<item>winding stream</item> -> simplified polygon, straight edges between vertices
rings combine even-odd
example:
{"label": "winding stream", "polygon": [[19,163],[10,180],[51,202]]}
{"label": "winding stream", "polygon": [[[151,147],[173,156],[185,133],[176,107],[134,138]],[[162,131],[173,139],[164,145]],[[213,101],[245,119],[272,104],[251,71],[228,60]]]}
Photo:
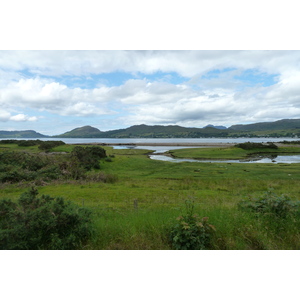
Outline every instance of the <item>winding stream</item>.
{"label": "winding stream", "polygon": [[155,145],[151,146],[139,146],[135,145],[133,146],[124,145],[120,146],[114,146],[114,149],[143,149],[152,150],[156,151],[149,155],[149,158],[155,160],[172,162],[176,163],[185,162],[189,162],[212,163],[275,163],[273,164],[281,163],[285,163],[289,164],[296,163],[300,163],[300,155],[258,155],[238,160],[228,159],[220,160],[222,159],[217,160],[209,159],[197,159],[179,158],[175,158],[169,155],[164,154],[168,151],[171,150],[186,148],[205,148],[207,147],[191,146],[159,146]]}
{"label": "winding stream", "polygon": [[300,155],[277,155],[279,156],[274,155],[270,157],[271,156],[262,156],[250,157],[246,159],[236,160],[229,160],[223,159],[225,160],[199,159],[175,158],[165,155],[160,155],[152,154],[154,155],[149,155],[150,159],[154,159],[155,160],[172,162],[176,163],[185,162],[191,162],[212,163],[275,163],[273,164],[282,163],[289,163],[287,164],[296,163],[300,163]]}

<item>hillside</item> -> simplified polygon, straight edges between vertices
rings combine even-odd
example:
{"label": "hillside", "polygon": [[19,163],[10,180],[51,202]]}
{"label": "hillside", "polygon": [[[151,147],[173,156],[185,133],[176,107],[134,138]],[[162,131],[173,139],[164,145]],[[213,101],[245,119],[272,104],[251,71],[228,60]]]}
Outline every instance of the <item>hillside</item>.
{"label": "hillside", "polygon": [[212,137],[210,136],[219,137],[228,137],[228,132],[214,128],[187,128],[175,125],[164,126],[158,125],[151,126],[142,124],[143,125],[135,125],[125,129],[115,130],[104,132],[101,133],[101,137],[106,138],[191,138]]}
{"label": "hillside", "polygon": [[222,126],[218,126],[218,129],[217,126],[209,125],[203,128],[188,128],[175,125],[161,126],[163,125],[153,125],[153,126],[142,124],[129,127],[125,129],[114,130],[103,132],[90,126],[84,126],[54,137],[71,138],[204,138],[219,137],[221,138],[232,137],[291,137],[300,136],[300,119],[293,119],[291,120],[281,120],[274,122],[267,122],[244,125],[234,125],[226,129]]}
{"label": "hillside", "polygon": [[41,134],[33,130],[26,130],[22,131],[0,131],[0,138],[39,138],[48,137],[48,136]]}
{"label": "hillside", "polygon": [[73,130],[60,135],[54,137],[69,138],[187,138],[208,137],[212,136],[225,137],[229,134],[223,131],[225,130],[220,130],[211,127],[203,129],[195,128],[189,128],[181,127],[176,125],[164,126],[158,125],[150,126],[142,124],[143,125],[135,125],[125,129],[114,130],[103,132],[95,128],[90,126],[86,126],[79,128]]}
{"label": "hillside", "polygon": [[213,127],[211,128],[221,129],[224,130],[222,129],[227,129],[227,127],[221,125],[217,126],[210,124],[206,125],[208,126],[202,127],[204,128]]}
{"label": "hillside", "polygon": [[233,125],[227,129],[229,129],[239,131],[261,131],[278,130],[299,129],[300,129],[300,119],[283,119],[273,122],[266,122],[256,123],[244,125],[239,124],[237,125]]}
{"label": "hillside", "polygon": [[94,127],[90,126],[83,126],[85,127],[76,128],[63,134],[57,135],[53,137],[70,138],[97,138],[101,137],[101,131],[98,129]]}
{"label": "hillside", "polygon": [[[188,128],[175,125],[161,126],[163,125],[154,125],[152,126],[143,124],[139,125],[135,125],[124,129],[105,131],[101,131],[93,126],[85,126],[77,128],[59,135],[51,136],[54,138],[209,138],[213,137],[218,138],[235,137],[300,137],[300,119],[284,119],[273,122],[263,122],[244,125],[240,124],[234,125],[228,128],[221,126],[208,125],[203,128]],[[36,132],[32,130],[27,130],[25,131],[0,131],[0,138],[36,138],[49,137]]]}

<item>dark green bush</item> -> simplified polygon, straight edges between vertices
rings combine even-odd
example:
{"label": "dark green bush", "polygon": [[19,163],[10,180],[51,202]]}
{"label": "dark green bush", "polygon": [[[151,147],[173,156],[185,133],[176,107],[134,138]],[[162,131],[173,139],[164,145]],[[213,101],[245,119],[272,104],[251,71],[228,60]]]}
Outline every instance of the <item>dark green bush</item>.
{"label": "dark green bush", "polygon": [[245,150],[263,149],[278,149],[278,146],[271,142],[266,143],[268,144],[259,143],[245,142],[246,143],[241,143],[234,146]]}
{"label": "dark green bush", "polygon": [[278,143],[287,144],[291,144],[294,145],[292,144],[299,145],[300,144],[300,140],[294,141],[289,141],[283,140],[285,141],[281,141]]}
{"label": "dark green bush", "polygon": [[170,236],[173,249],[178,250],[200,250],[209,249],[211,246],[211,240],[215,230],[214,226],[208,223],[208,217],[201,218],[196,214],[194,214],[194,203],[190,201],[186,201],[186,213],[176,219],[177,221],[171,230]]}
{"label": "dark green bush", "polygon": [[16,183],[22,181],[29,181],[35,179],[37,176],[37,174],[33,172],[29,172],[25,170],[16,169],[15,167],[15,169],[5,172],[1,173],[0,176],[0,182],[5,183],[3,182]]}
{"label": "dark green bush", "polygon": [[103,148],[98,146],[86,147],[77,146],[72,150],[71,155],[72,157],[77,159],[82,167],[87,170],[91,170],[92,168],[99,169],[100,169],[100,167],[99,160],[102,158],[106,158],[106,152]]}
{"label": "dark green bush", "polygon": [[20,141],[14,139],[10,139],[8,140],[0,140],[0,143],[3,144],[16,144]]}
{"label": "dark green bush", "polygon": [[41,150],[47,151],[46,152],[51,150],[51,149],[61,145],[65,145],[65,143],[61,141],[43,141],[39,146],[38,148]]}
{"label": "dark green bush", "polygon": [[240,209],[246,211],[250,211],[259,214],[270,215],[271,217],[284,218],[291,216],[299,212],[300,206],[300,201],[294,201],[286,195],[278,195],[270,190],[260,197],[256,199],[250,200],[252,199],[241,201],[238,205]]}
{"label": "dark green bush", "polygon": [[63,198],[53,198],[47,195],[38,196],[38,191],[34,188],[21,195],[17,203],[11,201],[6,199],[0,200],[0,249],[5,250],[22,250],[53,249],[53,250],[76,249],[81,248],[87,240],[91,237],[92,231],[91,212],[85,208],[81,208],[70,202],[65,202]]}
{"label": "dark green bush", "polygon": [[38,175],[37,172],[48,165],[52,165],[46,158],[35,154],[30,154],[22,152],[14,152],[7,151],[0,153],[0,182],[6,182],[15,183],[24,180],[26,181],[35,179]]}
{"label": "dark green bush", "polygon": [[37,177],[40,177],[46,180],[53,180],[58,179],[62,176],[61,171],[59,167],[60,166],[54,165],[49,165],[48,167],[43,169],[38,172]]}
{"label": "dark green bush", "polygon": [[27,147],[32,146],[39,145],[43,143],[41,140],[22,140],[17,142],[18,146],[23,147]]}

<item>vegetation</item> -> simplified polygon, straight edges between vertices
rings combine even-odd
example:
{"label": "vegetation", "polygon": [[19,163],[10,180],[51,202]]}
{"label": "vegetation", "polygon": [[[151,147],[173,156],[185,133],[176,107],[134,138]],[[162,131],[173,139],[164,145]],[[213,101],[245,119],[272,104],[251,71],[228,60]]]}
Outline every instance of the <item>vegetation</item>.
{"label": "vegetation", "polygon": [[245,200],[239,203],[241,209],[250,211],[258,214],[262,214],[270,216],[272,218],[277,218],[284,219],[288,217],[293,216],[300,212],[300,201],[293,201],[289,196],[285,195],[278,195],[270,190],[264,194],[256,199],[253,200],[251,199],[247,201]]}
{"label": "vegetation", "polygon": [[76,128],[70,131],[60,135],[58,135],[58,137],[65,138],[83,138],[81,137],[88,138],[95,138],[99,137],[100,134],[101,136],[101,131],[98,129],[91,126],[82,126],[84,127]]}
{"label": "vegetation", "polygon": [[[188,237],[195,237],[194,241],[201,241],[205,244],[196,248],[215,249],[300,249],[300,219],[297,201],[300,197],[298,185],[300,178],[299,164],[254,164],[207,163],[191,162],[175,163],[152,160],[147,157],[149,150],[127,149],[113,149],[109,147],[100,147],[105,150],[106,158],[97,159],[100,163],[100,168],[85,169],[77,157],[72,154],[77,145],[61,145],[53,148],[51,153],[46,153],[35,146],[21,147],[16,144],[0,143],[1,164],[0,173],[2,179],[10,171],[10,180],[0,182],[0,199],[8,199],[17,206],[21,194],[28,191],[29,187],[36,187],[41,195],[50,195],[54,199],[62,198],[81,208],[88,208],[92,213],[90,217],[94,231],[85,242],[76,245],[76,249],[190,249],[191,245]],[[300,148],[293,145],[281,145],[276,149],[258,149],[247,150],[230,146],[222,148],[191,148],[171,151],[173,156],[229,158],[238,158],[261,152],[272,153],[300,153]],[[286,216],[278,214],[275,218],[266,208],[263,213],[250,207],[259,206],[257,200],[269,202],[271,198],[274,207],[281,206],[281,211],[287,211]],[[209,230],[211,224],[215,225],[216,231],[209,231],[209,243],[204,241],[203,232],[195,230],[200,223]],[[192,199],[192,219],[188,222],[175,219],[180,216],[187,219],[191,212],[186,206],[186,199]],[[170,238],[177,236],[183,241],[180,245],[174,244]],[[20,180],[15,180],[19,175],[31,175],[35,178],[25,177]],[[48,171],[52,174],[60,173],[58,177],[44,176]],[[273,188],[272,196],[266,197],[265,192]],[[251,203],[242,207],[241,201]],[[189,228],[193,234],[185,234]],[[87,146],[81,148],[91,148],[96,146]]]}
{"label": "vegetation", "polygon": [[81,208],[70,202],[65,202],[63,198],[53,198],[47,195],[38,196],[38,191],[33,188],[22,194],[16,203],[5,199],[0,201],[0,249],[11,250],[18,250],[23,249],[27,250],[50,249],[54,250],[75,249],[84,246],[85,242],[92,236],[91,211],[85,208]]}
{"label": "vegetation", "polygon": [[271,142],[265,144],[263,143],[258,143],[247,142],[243,143],[237,144],[234,146],[245,150],[263,149],[278,149],[278,146]]}
{"label": "vegetation", "polygon": [[203,250],[211,248],[211,243],[212,235],[215,230],[214,226],[208,223],[208,217],[201,218],[196,214],[194,212],[194,202],[186,200],[186,212],[182,215],[177,218],[177,222],[171,230],[170,236],[172,245],[173,248],[177,250]]}
{"label": "vegetation", "polygon": [[300,129],[300,119],[284,119],[273,122],[263,122],[244,125],[234,125],[230,127],[229,128],[229,129],[241,131],[254,131],[281,130]]}
{"label": "vegetation", "polygon": [[106,153],[104,149],[98,146],[86,147],[77,146],[72,150],[71,154],[72,158],[74,158],[79,161],[80,165],[81,166],[85,169],[87,170],[91,170],[92,168],[99,169],[100,169],[99,160],[102,158],[106,158]]}
{"label": "vegetation", "polygon": [[17,131],[6,131],[0,130],[0,137],[3,138],[40,138],[47,137],[47,136],[36,132],[36,131],[31,130]]}
{"label": "vegetation", "polygon": [[228,145],[221,148],[190,148],[174,150],[169,151],[170,155],[177,158],[183,158],[206,159],[218,159],[222,160],[231,159],[246,159],[253,156],[258,155],[277,155],[281,154],[285,155],[294,154],[300,154],[300,148],[296,146],[278,146],[272,143],[245,143],[241,144],[238,144],[233,147],[233,146]]}
{"label": "vegetation", "polygon": [[93,169],[100,169],[100,160],[106,158],[106,153],[104,149],[98,146],[86,147],[77,146],[69,149],[69,153],[61,152],[57,152],[46,154],[44,151],[48,152],[56,148],[63,147],[65,143],[58,141],[42,142],[30,141],[28,142],[19,143],[15,144],[26,148],[31,147],[31,152],[29,151],[24,152],[15,147],[13,151],[4,151],[0,152],[0,182],[5,183],[13,183],[26,182],[30,181],[36,185],[42,185],[55,180],[65,180],[72,179],[76,180],[88,178],[97,178],[97,180],[107,180],[107,176],[98,176],[93,176],[93,174],[87,174],[86,171],[90,171]]}
{"label": "vegetation", "polygon": [[300,145],[300,140],[296,141],[289,141],[283,140],[285,141],[282,141],[279,143],[286,144]]}
{"label": "vegetation", "polygon": [[[45,141],[40,143],[39,142],[39,147],[37,147],[41,150],[49,151],[54,148],[61,145],[64,145],[65,143],[61,141]],[[20,144],[19,145],[20,147]]]}

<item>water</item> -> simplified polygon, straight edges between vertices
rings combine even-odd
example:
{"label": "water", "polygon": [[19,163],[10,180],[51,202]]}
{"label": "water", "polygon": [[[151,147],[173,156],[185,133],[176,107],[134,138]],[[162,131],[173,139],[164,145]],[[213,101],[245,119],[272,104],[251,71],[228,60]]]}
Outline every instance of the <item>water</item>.
{"label": "water", "polygon": [[[59,140],[64,142],[67,144],[83,144],[87,143],[112,144],[120,144],[113,147],[116,149],[141,149],[154,150],[156,153],[161,154],[167,151],[184,148],[201,148],[206,146],[186,146],[190,144],[200,143],[205,144],[231,144],[249,142],[255,142],[259,143],[289,141],[298,141],[300,138],[170,138],[166,139],[152,138],[151,139],[139,138],[124,139],[118,138],[100,138],[102,139],[94,138],[39,138],[43,141]],[[300,155],[294,155],[278,156],[275,158],[262,157],[256,160],[245,161],[233,160],[207,160],[185,159],[176,159],[163,155],[150,155],[149,158],[163,161],[180,162],[186,161],[189,162],[214,162],[237,163],[300,163]],[[16,138],[16,140],[36,140],[36,138]],[[177,146],[158,146],[157,144],[178,144]],[[144,146],[138,144],[154,144],[156,145],[150,145]],[[5,140],[12,138],[2,139]],[[179,144],[185,144],[183,146]]]}
{"label": "water", "polygon": [[174,158],[169,156],[163,155],[149,155],[150,159],[154,159],[155,160],[172,162],[176,163],[185,162],[191,162],[196,163],[194,162],[209,163],[275,163],[273,164],[282,163],[289,163],[287,164],[296,163],[300,163],[300,155],[279,155],[277,156],[275,155],[271,157],[264,156],[256,157],[240,160],[212,160],[208,159],[206,160],[196,159]]}
{"label": "water", "polygon": [[131,146],[125,145],[119,146],[113,146],[114,149],[136,149],[151,150],[156,151],[153,153],[162,153],[166,152],[170,150],[173,150],[187,148],[206,148],[203,146],[155,146],[157,145],[142,146],[136,145],[138,146]]}
{"label": "water", "polygon": [[[206,143],[210,144],[213,143],[223,143],[228,144],[233,143],[256,142],[260,143],[265,142],[279,142],[284,140],[289,141],[296,141],[300,138],[168,138],[164,139],[156,138],[147,139],[143,138],[132,138],[128,139],[116,138],[63,138],[40,138],[39,140],[45,141],[58,140],[65,142],[67,144],[97,143],[114,144],[143,144],[147,143],[158,144],[168,143],[183,144]],[[36,138],[16,138],[16,140],[36,140]],[[6,139],[11,139],[10,137]]]}

